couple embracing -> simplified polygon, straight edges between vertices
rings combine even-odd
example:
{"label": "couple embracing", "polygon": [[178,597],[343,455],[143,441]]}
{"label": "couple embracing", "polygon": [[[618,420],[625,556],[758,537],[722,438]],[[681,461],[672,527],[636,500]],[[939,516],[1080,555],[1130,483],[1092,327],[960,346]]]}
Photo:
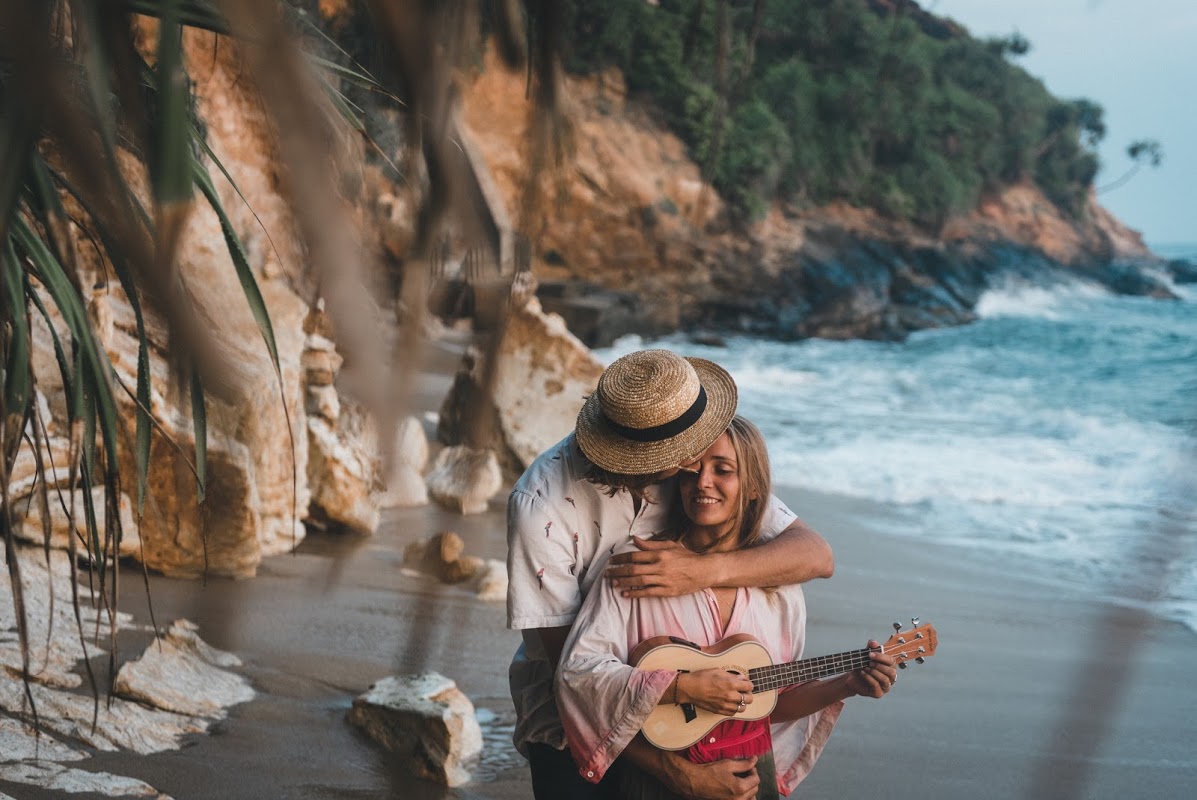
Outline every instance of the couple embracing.
{"label": "couple embracing", "polygon": [[[523,641],[509,669],[516,714],[515,746],[530,760],[535,798],[634,798],[638,800],[689,798],[773,798],[789,793],[809,773],[849,696],[883,697],[895,679],[894,659],[874,652],[863,669],[762,695],[745,674],[721,667],[635,667],[636,646],[656,636],[707,647],[736,634],[748,634],[763,645],[774,664],[801,658],[807,614],[800,583],[833,574],[833,557],[829,545],[772,494],[768,456],[759,430],[736,413],[737,391],[730,374],[714,363],[661,350],[631,353],[610,364],[579,414],[575,432],[541,455],[518,480],[508,502],[508,625],[522,631]],[[718,723],[688,748],[661,750],[640,733],[655,711],[657,720],[693,720],[700,714]],[[752,714],[752,702],[763,697],[774,706],[770,715]]]}

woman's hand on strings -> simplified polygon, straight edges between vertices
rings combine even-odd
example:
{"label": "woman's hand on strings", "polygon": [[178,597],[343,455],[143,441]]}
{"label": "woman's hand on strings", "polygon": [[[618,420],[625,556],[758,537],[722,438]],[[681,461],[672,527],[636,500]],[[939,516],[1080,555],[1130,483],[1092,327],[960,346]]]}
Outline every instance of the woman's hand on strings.
{"label": "woman's hand on strings", "polygon": [[[858,696],[880,698],[889,692],[896,681],[897,671],[896,660],[893,656],[879,652],[871,652],[870,657],[871,665],[847,674],[847,687]],[[879,642],[870,639],[867,646],[871,650],[880,648]]]}
{"label": "woman's hand on strings", "polygon": [[724,716],[731,716],[744,710],[752,701],[753,683],[744,676],[719,668],[682,673],[678,676],[678,702],[683,703],[690,703],[705,710]]}

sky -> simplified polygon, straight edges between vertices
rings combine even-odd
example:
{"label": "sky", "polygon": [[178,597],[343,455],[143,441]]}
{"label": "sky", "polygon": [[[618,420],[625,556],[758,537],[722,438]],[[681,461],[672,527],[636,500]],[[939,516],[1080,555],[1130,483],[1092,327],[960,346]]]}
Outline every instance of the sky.
{"label": "sky", "polygon": [[[1197,0],[919,0],[924,9],[962,24],[976,37],[1005,36],[1017,30],[1031,43],[1031,52],[1014,60],[1032,75],[1041,79],[1052,94],[1063,99],[1086,97],[1105,109],[1106,137],[1097,150],[1103,167],[1095,182],[1099,190],[1098,201],[1129,226],[1141,232],[1150,246],[1197,242],[1197,108],[1190,82],[1197,80]],[[1127,145],[1138,139],[1156,139],[1161,145],[1165,157],[1159,168],[1144,167],[1124,185],[1102,193],[1101,187],[1115,181],[1134,165],[1126,154]]]}

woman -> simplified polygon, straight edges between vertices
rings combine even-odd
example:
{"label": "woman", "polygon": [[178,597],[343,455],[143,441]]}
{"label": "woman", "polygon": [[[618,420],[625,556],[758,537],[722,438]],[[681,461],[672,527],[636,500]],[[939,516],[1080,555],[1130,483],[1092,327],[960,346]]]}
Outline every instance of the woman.
{"label": "woman", "polygon": [[[627,664],[629,654],[640,641],[667,634],[700,645],[711,645],[735,633],[749,633],[767,648],[775,664],[801,658],[806,614],[802,590],[796,585],[774,589],[714,588],[683,597],[627,599],[605,582],[590,591],[567,641],[556,679],[557,699],[570,747],[584,777],[597,783],[659,704],[688,704],[729,717],[753,702],[751,681],[720,668],[688,672],[637,669]],[[829,679],[801,684],[779,694],[772,716],[758,722],[726,719],[687,754],[694,761],[760,756],[755,766],[760,780],[759,799],[788,794],[809,772],[829,736],[846,698],[857,695],[882,697],[896,675],[893,657],[874,654],[871,667]],[[674,537],[696,553],[749,547],[756,541],[771,489],[767,452],[760,432],[749,421],[737,416],[692,468],[679,475],[680,510],[673,522]],[[625,760],[619,762],[612,776],[617,797],[665,800],[680,797]]]}

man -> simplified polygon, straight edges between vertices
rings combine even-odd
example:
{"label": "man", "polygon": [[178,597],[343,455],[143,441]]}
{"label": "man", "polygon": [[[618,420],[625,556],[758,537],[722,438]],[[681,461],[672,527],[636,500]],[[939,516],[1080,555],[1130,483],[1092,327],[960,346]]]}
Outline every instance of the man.
{"label": "man", "polygon": [[[640,550],[613,558],[605,574],[630,596],[672,596],[688,594],[707,587],[768,586],[797,583],[833,574],[833,558],[828,544],[774,497],[762,529],[764,544],[740,551],[697,555],[675,542],[646,541],[666,529],[676,488],[670,479],[707,449],[727,428],[736,411],[737,391],[731,376],[715,363],[662,350],[647,350],[628,354],[608,366],[579,414],[575,432],[542,454],[518,480],[508,502],[508,626],[523,631],[523,642],[510,667],[511,692],[517,715],[514,744],[530,761],[536,798],[600,798],[600,788],[582,779],[567,749],[553,694],[553,673],[574,617],[615,547],[633,536]],[[752,760],[729,760],[701,766],[637,740],[623,754],[682,795],[704,798],[754,797],[757,781]]]}

